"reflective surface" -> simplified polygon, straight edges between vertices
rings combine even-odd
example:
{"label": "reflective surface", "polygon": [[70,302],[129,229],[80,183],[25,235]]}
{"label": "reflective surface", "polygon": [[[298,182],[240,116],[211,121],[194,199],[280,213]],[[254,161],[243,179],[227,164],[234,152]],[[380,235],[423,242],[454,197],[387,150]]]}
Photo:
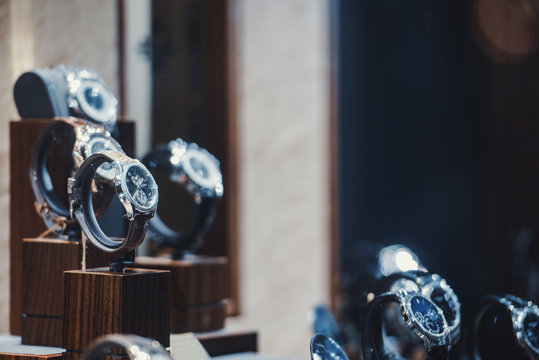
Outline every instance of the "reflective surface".
{"label": "reflective surface", "polygon": [[336,360],[348,360],[349,358],[341,347],[331,338],[325,335],[319,334],[315,334],[311,340],[310,348],[311,350],[311,360],[327,360],[331,359]]}

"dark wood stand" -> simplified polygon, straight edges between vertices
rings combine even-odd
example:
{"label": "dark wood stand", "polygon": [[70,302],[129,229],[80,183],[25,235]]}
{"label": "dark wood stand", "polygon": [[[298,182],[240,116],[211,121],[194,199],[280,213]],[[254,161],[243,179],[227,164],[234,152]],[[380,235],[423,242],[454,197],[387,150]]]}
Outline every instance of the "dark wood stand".
{"label": "dark wood stand", "polygon": [[171,332],[174,333],[211,331],[223,328],[227,310],[225,299],[229,297],[229,268],[228,257],[217,257],[193,255],[181,260],[155,257],[136,257],[135,262],[137,267],[167,270],[171,271]]}
{"label": "dark wood stand", "polygon": [[97,337],[114,333],[127,333],[155,339],[167,348],[170,342],[170,333],[169,329],[170,319],[169,315],[170,305],[170,271],[128,268],[123,272],[111,272],[106,267],[84,271],[80,270],[73,270],[64,272],[64,289],[63,346],[66,350],[63,359],[76,359]]}
{"label": "dark wood stand", "polygon": [[[23,312],[21,332],[22,344],[61,347],[63,334],[62,327],[64,285],[63,272],[69,270],[80,269],[82,258],[82,242],[55,238],[23,239],[23,255],[22,308]],[[90,244],[87,244],[86,262],[88,267],[106,266],[116,257],[98,250]]]}
{"label": "dark wood stand", "polygon": [[[34,197],[29,178],[30,162],[34,146],[43,129],[50,124],[53,119],[25,119],[10,121],[10,328],[10,334],[21,334],[22,302],[23,243],[21,239],[39,236],[46,228],[41,217],[37,214],[34,204]],[[131,121],[120,121],[118,125],[120,136],[119,141],[128,155],[132,155],[134,151],[134,144],[135,124]],[[66,154],[66,158],[59,158],[49,162],[49,166],[52,166],[55,170],[52,175],[54,184],[66,184],[71,170],[70,166],[65,166],[65,161],[71,161],[70,154]]]}

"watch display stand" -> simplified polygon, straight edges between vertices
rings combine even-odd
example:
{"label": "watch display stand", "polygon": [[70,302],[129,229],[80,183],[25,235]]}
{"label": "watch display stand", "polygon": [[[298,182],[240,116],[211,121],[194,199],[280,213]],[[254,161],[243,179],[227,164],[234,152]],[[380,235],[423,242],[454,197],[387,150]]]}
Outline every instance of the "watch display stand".
{"label": "watch display stand", "polygon": [[[32,238],[23,240],[23,267],[22,296],[22,319],[21,330],[22,344],[61,347],[63,334],[62,327],[64,285],[63,272],[67,270],[80,269],[82,260],[82,245],[80,240],[69,240],[65,238]],[[86,263],[88,267],[94,267],[105,266],[115,259],[113,254],[103,252],[88,243],[86,255]]]}
{"label": "watch display stand", "polygon": [[104,335],[115,333],[123,333],[134,334],[157,340],[164,346],[168,348],[170,341],[170,271],[133,268],[126,268],[122,271],[112,271],[107,268],[96,268],[87,270],[72,270],[64,272],[63,348],[65,348],[64,359],[78,360],[83,351],[97,338]]}
{"label": "watch display stand", "polygon": [[227,257],[219,257],[196,255],[188,255],[182,259],[173,259],[157,257],[136,257],[135,262],[137,267],[156,269],[169,270],[171,274],[171,302],[170,316],[172,333],[212,331],[223,328],[226,316],[226,304],[225,299],[229,297],[228,291],[229,287],[229,263]]}
{"label": "watch display stand", "polygon": [[[21,120],[10,120],[10,234],[10,334],[21,334],[22,305],[23,253],[23,239],[37,237],[46,230],[43,221],[36,211],[34,203],[35,201],[29,177],[30,162],[34,147],[42,131],[50,124],[53,119],[23,119]],[[67,158],[59,157],[49,159],[48,166],[53,169],[51,181],[56,184],[67,183],[67,179],[70,175],[71,168],[65,164],[66,159],[71,161],[68,155]],[[120,135],[119,141],[128,155],[133,154],[134,146],[135,124],[131,121],[121,121],[117,123]]]}

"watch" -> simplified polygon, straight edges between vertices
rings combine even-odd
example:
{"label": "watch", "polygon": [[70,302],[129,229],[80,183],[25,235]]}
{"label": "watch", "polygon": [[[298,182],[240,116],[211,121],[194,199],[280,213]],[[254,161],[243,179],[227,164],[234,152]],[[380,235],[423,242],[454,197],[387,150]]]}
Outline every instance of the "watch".
{"label": "watch", "polygon": [[383,314],[386,304],[396,302],[399,306],[400,314],[405,325],[410,330],[423,342],[428,354],[428,359],[447,359],[450,345],[450,331],[442,311],[437,305],[428,298],[418,293],[400,290],[396,292],[388,292],[376,296],[365,309],[363,317],[361,343],[362,350],[365,360],[391,359],[396,357],[395,353],[388,352],[384,346],[383,325]]}
{"label": "watch", "polygon": [[[65,164],[76,171],[86,158],[97,152],[104,150],[112,150],[123,153],[121,146],[112,137],[108,131],[101,126],[93,125],[81,119],[69,117],[67,118],[57,118],[48,126],[44,129],[37,141],[32,154],[30,169],[30,180],[36,201],[35,203],[36,209],[43,219],[46,226],[58,235],[75,223],[75,220],[71,219],[69,207],[59,197],[54,188],[51,173],[47,167],[47,163],[54,146],[59,146],[62,152],[71,155],[66,160],[72,160],[73,164]],[[94,208],[98,216],[104,212],[113,196],[114,189],[111,181],[115,178],[110,168],[105,165],[99,169],[93,185]]]}
{"label": "watch", "polygon": [[[171,360],[170,356],[162,345],[158,341],[134,335],[112,334],[98,338],[82,355],[82,360],[99,360],[114,355],[121,355],[125,352],[131,360]],[[112,353],[114,352],[119,352],[122,354]]]}
{"label": "watch", "polygon": [[[106,252],[126,252],[136,249],[144,239],[148,222],[154,215],[157,207],[158,197],[158,188],[151,174],[142,163],[125,155],[124,153],[106,150],[92,155],[83,162],[73,177],[68,180],[68,191],[70,199],[71,214],[78,222],[87,238],[97,247]],[[93,209],[92,194],[92,182],[98,173],[100,165],[110,162],[111,170],[114,174],[114,186],[118,197],[125,209],[129,224],[126,238],[116,239],[110,238],[103,232],[98,223]]]}
{"label": "watch", "polygon": [[82,68],[70,66],[60,65],[56,67],[64,72],[68,90],[67,99],[70,115],[85,119],[103,126],[109,131],[113,131],[117,120],[117,109],[118,103],[115,97],[98,73]]}
{"label": "watch", "polygon": [[150,222],[148,229],[149,239],[159,246],[176,248],[179,256],[182,250],[196,250],[202,245],[204,236],[211,226],[215,217],[217,206],[223,194],[222,176],[219,161],[206,150],[193,143],[188,143],[179,138],[166,145],[158,146],[144,157],[142,161],[152,173],[161,172],[173,182],[182,186],[193,199],[197,207],[195,219],[190,228],[183,232],[179,232],[171,228],[156,215]]}
{"label": "watch", "polygon": [[348,356],[339,344],[334,340],[330,337],[322,334],[316,334],[311,338],[310,346],[311,360],[349,360]]}
{"label": "watch", "polygon": [[392,291],[405,290],[409,292],[417,292],[428,298],[438,306],[442,310],[451,334],[451,341],[454,346],[460,338],[461,328],[461,305],[457,295],[444,279],[439,274],[433,274],[419,270],[417,271],[410,271],[397,273],[393,273],[382,281],[385,284],[380,292],[387,291]]}
{"label": "watch", "polygon": [[514,295],[495,296],[491,295],[485,297],[475,315],[468,345],[468,352],[471,360],[496,358],[517,359],[539,359],[539,307],[530,301],[526,301]]}

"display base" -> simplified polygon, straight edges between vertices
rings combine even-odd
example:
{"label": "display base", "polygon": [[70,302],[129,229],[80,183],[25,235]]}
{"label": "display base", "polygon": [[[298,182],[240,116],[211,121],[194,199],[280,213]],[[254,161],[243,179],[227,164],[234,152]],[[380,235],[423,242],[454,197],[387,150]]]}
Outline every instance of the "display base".
{"label": "display base", "polygon": [[[23,312],[21,333],[22,344],[47,346],[62,347],[62,335],[63,299],[64,289],[63,272],[67,270],[80,269],[82,258],[82,244],[78,241],[71,241],[60,238],[37,238],[23,240],[23,279],[22,283],[23,293]],[[117,257],[103,252],[88,244],[86,258],[88,267],[105,266]]]}
{"label": "display base", "polygon": [[134,264],[138,267],[167,270],[171,271],[171,331],[175,333],[211,331],[223,328],[226,316],[226,304],[223,300],[229,297],[229,265],[227,257],[216,257],[196,255],[190,255],[180,260],[156,257],[137,257]]}
{"label": "display base", "polygon": [[123,272],[112,272],[105,268],[85,270],[74,270],[64,272],[65,287],[64,291],[63,346],[70,353],[82,353],[97,338],[104,335],[115,333],[134,334],[153,339],[168,347],[170,340],[170,271],[128,268]]}

